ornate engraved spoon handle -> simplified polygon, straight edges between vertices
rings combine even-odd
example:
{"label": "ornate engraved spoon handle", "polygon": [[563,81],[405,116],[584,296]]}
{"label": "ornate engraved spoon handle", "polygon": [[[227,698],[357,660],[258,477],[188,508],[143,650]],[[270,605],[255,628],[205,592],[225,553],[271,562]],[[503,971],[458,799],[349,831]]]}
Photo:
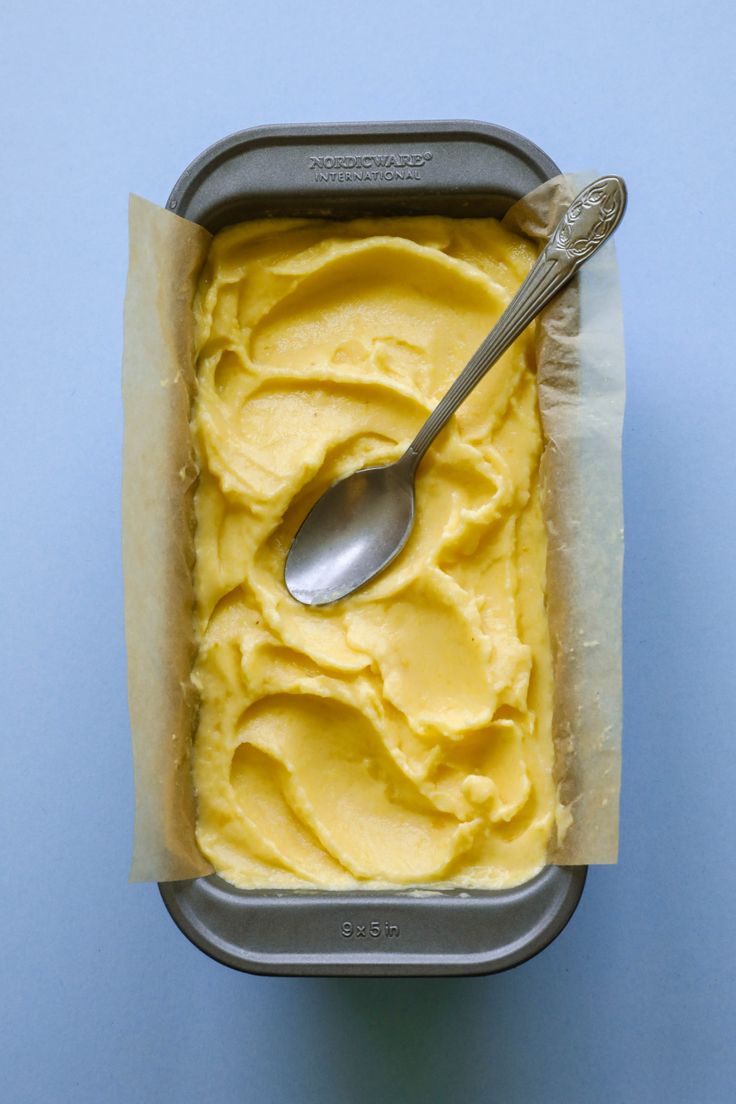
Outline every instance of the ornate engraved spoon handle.
{"label": "ornate engraved spoon handle", "polygon": [[475,353],[422,428],[408,450],[407,458],[416,466],[437,434],[490,368],[588,258],[602,245],[618,226],[626,207],[626,186],[619,176],[604,176],[591,183],[577,195],[554,230],[547,244],[524,282],[496,325]]}

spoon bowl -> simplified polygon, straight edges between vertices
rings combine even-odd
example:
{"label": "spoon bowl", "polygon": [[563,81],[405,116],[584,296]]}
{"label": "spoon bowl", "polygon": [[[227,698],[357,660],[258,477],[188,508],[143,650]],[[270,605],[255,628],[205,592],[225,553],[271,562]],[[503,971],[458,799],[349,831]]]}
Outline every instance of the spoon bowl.
{"label": "spoon bowl", "polygon": [[291,595],[305,605],[320,606],[335,602],[366,583],[385,568],[403,548],[412,530],[415,511],[414,478],[415,461],[408,451],[394,463],[359,470],[333,484],[316,503],[297,532],[286,559],[285,584]]}

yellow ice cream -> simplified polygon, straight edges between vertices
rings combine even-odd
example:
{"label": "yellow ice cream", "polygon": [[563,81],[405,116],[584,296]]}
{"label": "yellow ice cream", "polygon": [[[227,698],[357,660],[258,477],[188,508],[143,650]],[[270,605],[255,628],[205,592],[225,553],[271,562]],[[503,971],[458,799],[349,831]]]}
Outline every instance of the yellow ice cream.
{"label": "yellow ice cream", "polygon": [[284,554],[308,509],[329,484],[358,467],[396,459],[512,297],[535,258],[532,245],[491,220],[420,217],[352,221],[264,220],[229,228],[214,238],[195,302],[198,384],[191,421],[202,472],[196,499],[196,622],[199,650],[193,677],[202,697],[193,765],[198,804],[197,839],[203,852],[226,879],[243,887],[345,887],[439,883],[492,888],[522,883],[544,864],[558,809],[553,770],[551,654],[545,606],[546,539],[536,478],[542,445],[531,333],[525,333],[479,386],[432,447],[418,472],[416,529],[398,560],[371,585],[329,608],[305,608],[291,598],[283,585]]}

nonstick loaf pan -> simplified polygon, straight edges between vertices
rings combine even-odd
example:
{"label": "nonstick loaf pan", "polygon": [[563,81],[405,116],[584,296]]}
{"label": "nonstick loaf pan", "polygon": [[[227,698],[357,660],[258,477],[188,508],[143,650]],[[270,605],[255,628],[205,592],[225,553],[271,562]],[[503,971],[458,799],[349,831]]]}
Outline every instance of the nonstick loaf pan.
{"label": "nonstick loaf pan", "polygon": [[[424,976],[486,974],[516,966],[546,947],[568,922],[582,895],[587,868],[549,866],[523,885],[504,891],[433,891],[427,886],[411,891],[295,892],[243,891],[215,876],[159,884],[163,899],[178,928],[201,950],[230,967],[259,974],[363,976]],[[350,218],[364,215],[437,213],[457,217],[501,216],[513,202],[559,172],[553,161],[527,138],[499,126],[465,121],[265,126],[243,131],[217,142],[195,159],[179,178],[168,200],[167,208],[214,231],[243,220],[271,216]]]}

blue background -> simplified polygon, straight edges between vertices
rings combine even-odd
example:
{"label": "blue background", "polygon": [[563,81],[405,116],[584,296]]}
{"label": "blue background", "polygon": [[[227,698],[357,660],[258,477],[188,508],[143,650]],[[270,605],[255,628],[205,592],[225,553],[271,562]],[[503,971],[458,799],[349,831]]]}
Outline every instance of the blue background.
{"label": "blue background", "polygon": [[[271,3],[14,3],[2,15],[2,384],[2,747],[0,821],[2,849],[0,1097],[10,1102],[265,1101],[321,1102],[726,1102],[735,1094],[736,963],[734,682],[735,378],[733,355],[734,16],[731,1],[582,3],[378,2]],[[131,189],[161,204],[188,160],[221,135],[261,122],[476,117],[527,133],[566,169],[594,167],[626,176],[631,206],[618,236],[626,320],[629,384],[625,437],[625,758],[620,865],[592,870],[580,909],[558,941],[532,962],[496,978],[445,980],[283,980],[240,976],[206,959],[176,931],[152,886],[126,885],[133,809],[120,567],[121,316],[126,264],[126,202]]]}

